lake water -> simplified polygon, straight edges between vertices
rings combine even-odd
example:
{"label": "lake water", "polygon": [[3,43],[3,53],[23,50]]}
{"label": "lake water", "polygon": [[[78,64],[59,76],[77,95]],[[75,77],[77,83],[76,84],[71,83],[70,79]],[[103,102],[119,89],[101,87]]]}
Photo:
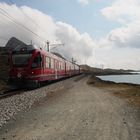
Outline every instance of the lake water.
{"label": "lake water", "polygon": [[135,74],[137,75],[112,75],[100,76],[96,76],[103,80],[108,81],[112,81],[118,83],[129,83],[136,84],[140,84],[140,74]]}

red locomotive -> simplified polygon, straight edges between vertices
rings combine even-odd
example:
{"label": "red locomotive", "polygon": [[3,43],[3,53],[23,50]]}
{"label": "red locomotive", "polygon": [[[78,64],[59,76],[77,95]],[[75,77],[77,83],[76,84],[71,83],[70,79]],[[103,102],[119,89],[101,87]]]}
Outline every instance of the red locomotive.
{"label": "red locomotive", "polygon": [[80,66],[74,63],[70,62],[63,58],[59,57],[56,55],[52,53],[46,51],[33,45],[27,45],[21,44],[23,45],[17,45],[17,47],[14,47],[10,53],[9,57],[10,69],[9,77],[10,83],[14,84],[20,86],[18,85],[29,87],[39,87],[41,82],[59,79],[79,74],[80,72]]}

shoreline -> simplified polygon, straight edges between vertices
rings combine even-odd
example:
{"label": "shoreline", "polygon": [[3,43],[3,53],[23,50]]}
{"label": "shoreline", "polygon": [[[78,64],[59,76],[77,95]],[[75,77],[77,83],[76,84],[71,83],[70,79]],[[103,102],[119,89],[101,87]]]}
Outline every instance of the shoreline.
{"label": "shoreline", "polygon": [[91,85],[92,86],[99,87],[97,88],[102,88],[106,90],[111,91],[111,94],[117,97],[121,98],[125,100],[130,104],[136,107],[140,108],[140,86],[139,84],[123,83],[118,83],[110,81],[105,81],[99,78],[94,75],[92,75],[87,82],[87,84]]}

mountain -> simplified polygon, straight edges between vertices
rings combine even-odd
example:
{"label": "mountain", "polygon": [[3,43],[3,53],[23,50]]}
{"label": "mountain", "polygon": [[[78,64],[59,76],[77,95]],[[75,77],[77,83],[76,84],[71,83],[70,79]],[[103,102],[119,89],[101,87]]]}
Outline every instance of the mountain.
{"label": "mountain", "polygon": [[103,69],[91,67],[87,65],[80,65],[82,72],[86,73],[90,73],[98,75],[106,75],[121,74],[131,74],[131,72],[136,72],[134,70],[130,70],[116,69],[112,69],[106,68],[108,69]]}

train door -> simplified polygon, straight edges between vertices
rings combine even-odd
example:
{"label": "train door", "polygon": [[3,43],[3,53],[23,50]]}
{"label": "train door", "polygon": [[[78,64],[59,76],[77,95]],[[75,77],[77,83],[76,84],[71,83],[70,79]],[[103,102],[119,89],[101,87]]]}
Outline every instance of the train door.
{"label": "train door", "polygon": [[43,57],[44,56],[39,53],[41,66],[39,67],[41,67],[40,72],[42,76],[44,73],[44,66],[43,61],[44,61]]}
{"label": "train door", "polygon": [[43,73],[43,59],[41,54],[39,53],[34,57],[31,67],[34,72],[38,77],[38,83],[41,79],[41,82],[43,80],[41,76]]}
{"label": "train door", "polygon": [[42,57],[40,53],[38,53],[35,57],[32,64],[32,68],[35,68],[33,69],[37,68],[41,68],[43,64],[42,61]]}

